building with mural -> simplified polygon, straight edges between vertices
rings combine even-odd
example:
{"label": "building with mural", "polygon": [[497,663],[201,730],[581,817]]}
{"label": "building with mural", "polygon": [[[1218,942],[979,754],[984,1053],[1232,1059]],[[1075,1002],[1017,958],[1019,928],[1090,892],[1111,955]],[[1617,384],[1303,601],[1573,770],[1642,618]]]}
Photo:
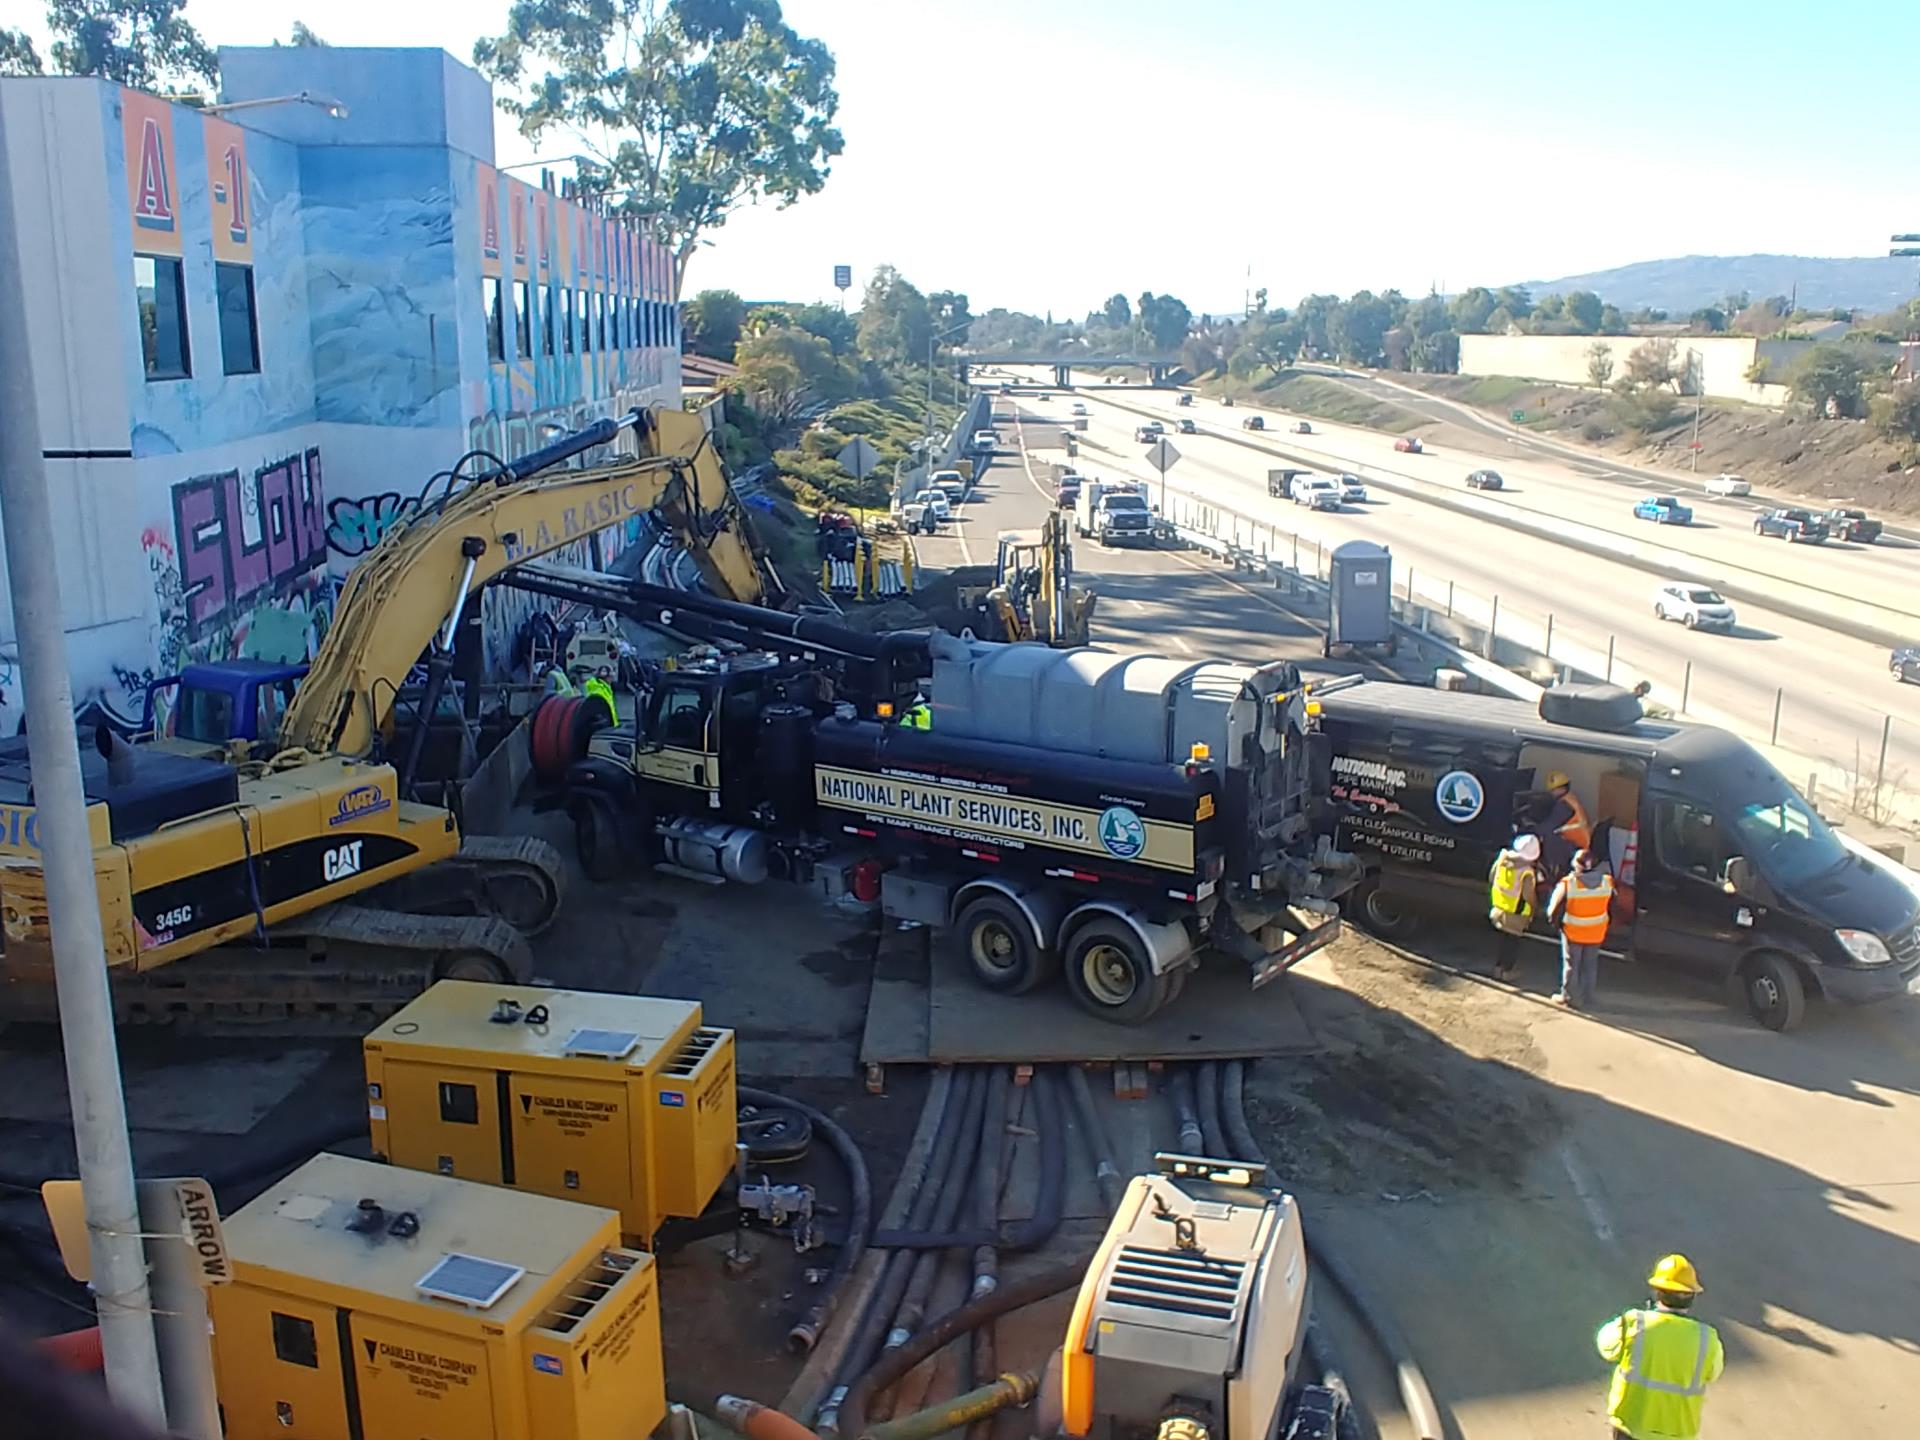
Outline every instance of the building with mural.
{"label": "building with mural", "polygon": [[[220,105],[203,111],[92,78],[0,79],[0,119],[19,221],[40,422],[52,496],[76,700],[136,715],[147,682],[195,658],[304,658],[324,635],[339,577],[416,503],[428,481],[475,449],[510,459],[601,415],[680,400],[679,339],[669,257],[633,225],[493,168],[493,95],[479,75],[437,49],[222,48]],[[21,713],[10,606],[0,585],[0,731],[12,734]],[[525,600],[489,596],[488,659],[503,661]]]}

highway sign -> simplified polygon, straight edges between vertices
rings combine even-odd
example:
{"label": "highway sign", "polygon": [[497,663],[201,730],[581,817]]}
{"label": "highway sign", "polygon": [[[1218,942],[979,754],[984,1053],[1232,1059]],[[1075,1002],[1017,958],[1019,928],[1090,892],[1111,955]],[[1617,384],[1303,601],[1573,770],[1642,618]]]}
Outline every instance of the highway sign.
{"label": "highway sign", "polygon": [[835,265],[833,270],[834,284],[838,289],[845,290],[851,287],[852,279],[852,271],[850,265]]}
{"label": "highway sign", "polygon": [[1178,461],[1180,454],[1170,441],[1162,437],[1152,444],[1146,451],[1146,458],[1162,475]]}
{"label": "highway sign", "polygon": [[878,462],[879,456],[873,446],[863,438],[856,436],[839,451],[836,457],[837,462],[857,480],[864,480]]}

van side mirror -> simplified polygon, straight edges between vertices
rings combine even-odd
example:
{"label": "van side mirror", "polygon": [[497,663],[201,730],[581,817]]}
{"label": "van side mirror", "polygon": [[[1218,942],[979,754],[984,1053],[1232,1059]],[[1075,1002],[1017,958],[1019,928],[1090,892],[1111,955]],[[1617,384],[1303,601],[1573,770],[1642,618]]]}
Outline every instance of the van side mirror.
{"label": "van side mirror", "polygon": [[1742,856],[1732,856],[1723,865],[1721,880],[1723,888],[1729,895],[1752,895],[1754,888],[1755,879],[1750,861]]}

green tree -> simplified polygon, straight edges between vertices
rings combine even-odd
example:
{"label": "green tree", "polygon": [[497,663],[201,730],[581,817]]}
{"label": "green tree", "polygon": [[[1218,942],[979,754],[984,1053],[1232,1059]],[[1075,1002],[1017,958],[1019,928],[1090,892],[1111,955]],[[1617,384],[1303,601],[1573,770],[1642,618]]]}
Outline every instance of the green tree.
{"label": "green tree", "polygon": [[1484,333],[1488,328],[1488,322],[1498,303],[1491,290],[1481,285],[1464,291],[1450,302],[1448,308],[1454,329],[1462,333]]}
{"label": "green tree", "polygon": [[1101,312],[1107,324],[1116,328],[1127,327],[1132,321],[1132,309],[1125,294],[1116,292],[1106,302]]}
{"label": "green tree", "polygon": [[1594,386],[1604,388],[1610,383],[1614,369],[1612,347],[1603,342],[1597,341],[1586,350],[1588,379]]}
{"label": "green tree", "polygon": [[1920,446],[1920,383],[1908,382],[1895,385],[1884,393],[1873,396],[1870,403],[1870,415],[1877,429],[1890,439]]}
{"label": "green tree", "polygon": [[1426,337],[1452,328],[1453,318],[1448,306],[1438,295],[1428,294],[1408,307],[1404,320],[1412,334],[1416,344]]}
{"label": "green tree", "polygon": [[775,420],[791,420],[808,402],[836,402],[853,397],[858,379],[851,364],[835,356],[827,340],[795,327],[777,326],[743,337],[736,352],[740,386],[749,393],[766,396],[762,411]]}
{"label": "green tree", "polygon": [[1151,348],[1157,353],[1164,354],[1178,348],[1188,333],[1193,321],[1192,313],[1184,303],[1171,295],[1156,296],[1147,291],[1140,298],[1137,312],[1140,325]]}
{"label": "green tree", "polygon": [[1676,388],[1684,373],[1675,342],[1670,339],[1650,339],[1635,347],[1627,356],[1623,386],[1640,391]]}
{"label": "green tree", "polygon": [[857,323],[854,317],[836,305],[811,303],[793,309],[793,323],[802,329],[827,341],[836,355],[845,358],[854,356],[857,346]]}
{"label": "green tree", "polygon": [[761,304],[753,307],[747,311],[741,325],[742,336],[763,334],[773,329],[791,327],[793,323],[793,317],[789,307],[777,304]]}
{"label": "green tree", "polygon": [[791,29],[775,0],[514,0],[503,35],[476,42],[473,63],[509,92],[499,103],[531,141],[562,130],[586,153],[579,180],[587,191],[621,197],[623,212],[643,219],[674,257],[676,294],[695,249],[743,205],[770,199],[782,208],[822,189],[844,141],[832,122],[838,109],[834,58],[826,46]]}
{"label": "green tree", "polygon": [[1566,295],[1565,310],[1568,318],[1581,333],[1595,333],[1600,329],[1605,308],[1599,296],[1592,291],[1576,290]]}
{"label": "green tree", "polygon": [[1343,360],[1362,365],[1376,365],[1384,355],[1384,337],[1392,322],[1390,303],[1384,298],[1365,290],[1354,294],[1330,316],[1328,329],[1333,350]]}
{"label": "green tree", "polygon": [[1332,333],[1333,317],[1343,304],[1338,296],[1327,294],[1313,294],[1302,298],[1294,313],[1297,320],[1297,353],[1309,352],[1314,356],[1330,355],[1335,349]]}
{"label": "green tree", "polygon": [[857,330],[859,354],[877,364],[904,367],[925,364],[933,326],[927,298],[891,265],[878,266],[866,288]]}
{"label": "green tree", "polygon": [[29,36],[22,30],[0,28],[0,76],[38,75],[43,73],[42,61]]}
{"label": "green tree", "polygon": [[1725,312],[1716,307],[1709,306],[1697,309],[1689,315],[1689,327],[1692,332],[1703,334],[1724,332],[1727,327],[1727,318]]}
{"label": "green tree", "polygon": [[1504,309],[1516,320],[1524,320],[1532,313],[1534,306],[1530,292],[1525,286],[1507,286],[1499,288],[1495,296],[1496,308]]}
{"label": "green tree", "polygon": [[740,296],[731,290],[710,289],[697,293],[683,308],[683,329],[689,348],[695,353],[709,358],[732,361],[745,319],[745,306]]}
{"label": "green tree", "polygon": [[1519,323],[1518,317],[1503,306],[1498,306],[1490,313],[1485,326],[1485,333],[1496,335],[1504,335]]}
{"label": "green tree", "polygon": [[218,81],[217,56],[181,13],[185,0],[50,0],[46,18],[54,38],[51,51],[54,64],[61,73],[102,77],[137,89],[154,90],[189,80]]}
{"label": "green tree", "polygon": [[289,44],[295,47],[308,48],[325,47],[329,44],[303,22],[296,19],[293,23]]}
{"label": "green tree", "polygon": [[1873,372],[1873,357],[1853,347],[1833,342],[1825,342],[1813,346],[1794,368],[1790,381],[1793,397],[1818,415],[1826,415],[1831,411],[1840,417],[1853,418],[1862,414],[1864,394],[1868,378]]}
{"label": "green tree", "polygon": [[967,294],[944,290],[930,293],[927,298],[930,316],[938,329],[943,331],[965,326],[940,342],[947,345],[965,345],[970,339],[972,318]]}
{"label": "green tree", "polygon": [[1460,336],[1450,328],[1427,335],[1415,344],[1412,359],[1416,369],[1430,373],[1457,373],[1459,368]]}
{"label": "green tree", "polygon": [[1235,379],[1244,382],[1250,379],[1263,362],[1259,353],[1250,345],[1243,345],[1232,353],[1227,362],[1228,373]]}
{"label": "green tree", "polygon": [[1600,333],[1606,335],[1623,335],[1628,333],[1628,322],[1618,307],[1608,303],[1602,306],[1599,328]]}

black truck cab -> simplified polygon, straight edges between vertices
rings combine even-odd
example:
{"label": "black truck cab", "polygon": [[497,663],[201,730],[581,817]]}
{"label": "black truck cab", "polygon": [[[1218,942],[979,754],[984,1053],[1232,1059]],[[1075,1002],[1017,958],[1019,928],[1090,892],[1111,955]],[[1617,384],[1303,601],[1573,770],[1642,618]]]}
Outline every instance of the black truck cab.
{"label": "black truck cab", "polygon": [[[1713,727],[1622,713],[1620,690],[1581,710],[1549,691],[1539,710],[1523,701],[1367,681],[1320,696],[1321,723],[1329,744],[1329,784],[1337,843],[1364,856],[1370,873],[1352,902],[1362,920],[1381,934],[1407,933],[1421,912],[1486,916],[1491,861],[1515,833],[1540,830],[1548,806],[1547,777],[1564,773],[1591,823],[1591,842],[1613,874],[1617,894],[1606,950],[1715,982],[1737,981],[1754,1017],[1771,1029],[1786,1029],[1800,1019],[1807,991],[1845,1003],[1887,999],[1920,991],[1920,895],[1896,867],[1866,858],[1844,842],[1763,756],[1745,741]],[[1540,912],[1568,847],[1562,843],[1545,856]]]}

